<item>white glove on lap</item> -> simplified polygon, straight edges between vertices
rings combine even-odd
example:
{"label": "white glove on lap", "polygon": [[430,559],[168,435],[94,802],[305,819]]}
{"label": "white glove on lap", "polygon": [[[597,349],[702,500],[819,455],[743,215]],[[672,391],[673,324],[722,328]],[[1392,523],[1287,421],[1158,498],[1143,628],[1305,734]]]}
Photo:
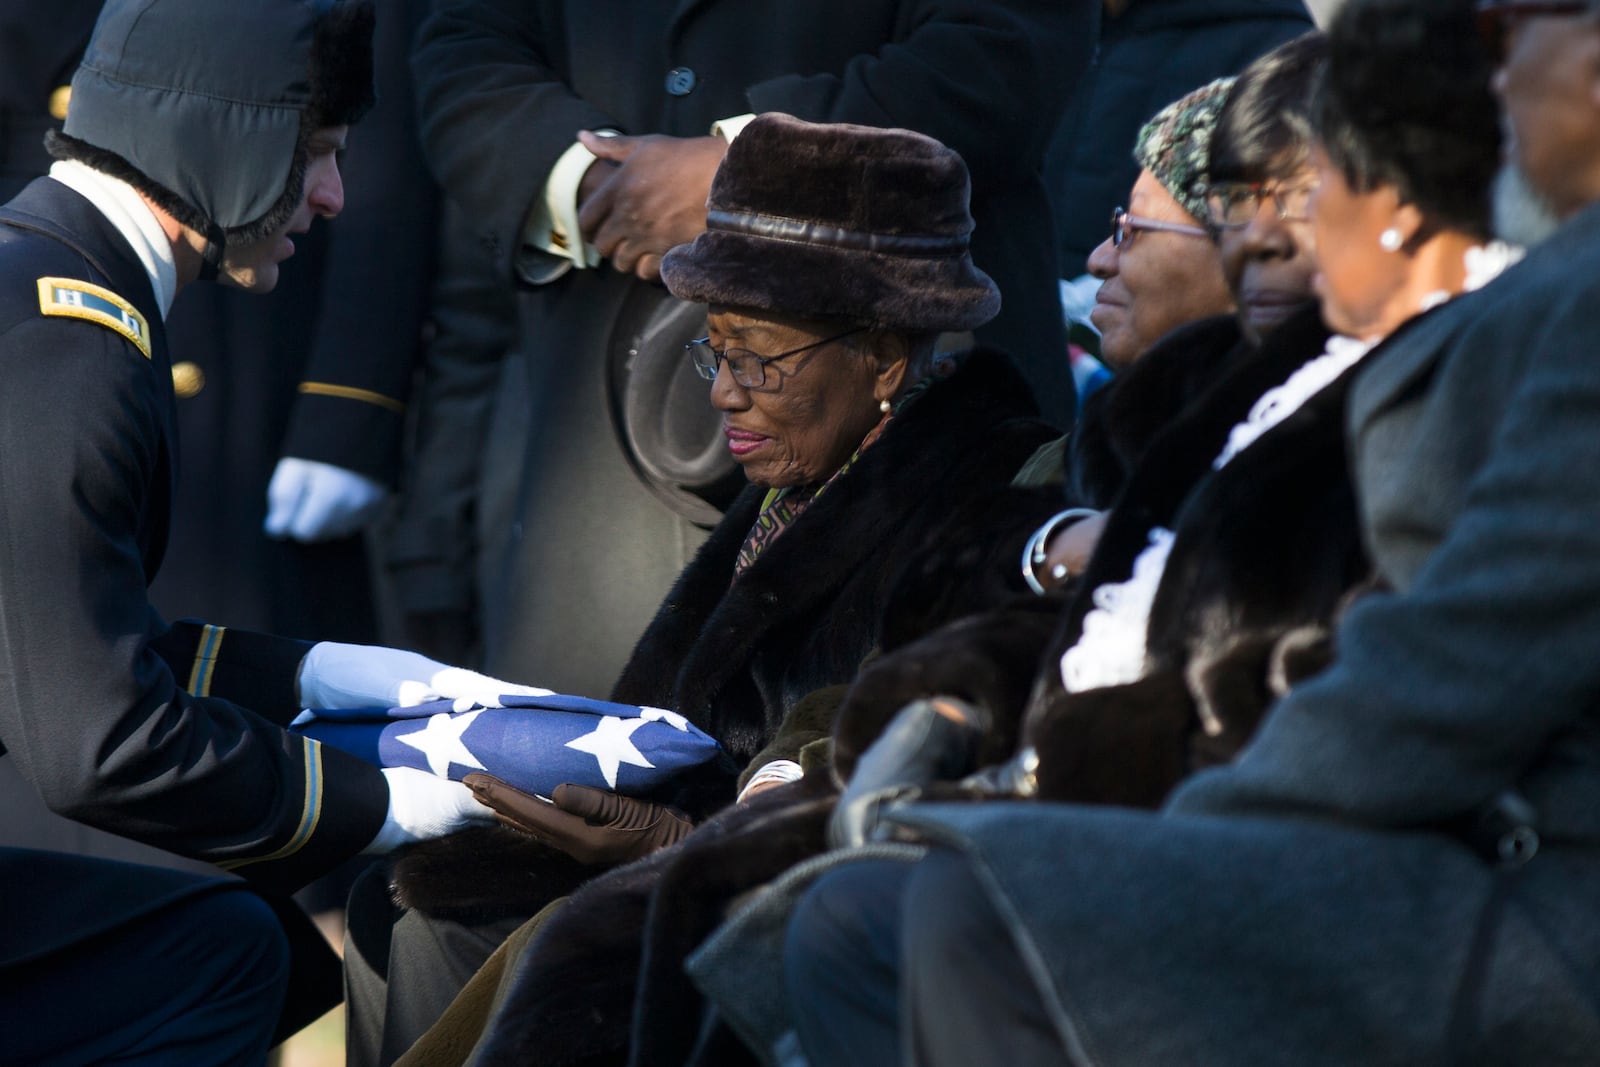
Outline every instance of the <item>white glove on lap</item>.
{"label": "white glove on lap", "polygon": [[268,510],[263,529],[270,537],[312,542],[341,538],[355,533],[372,519],[390,494],[384,485],[361,474],[330,464],[292,457],[279,459],[267,491]]}
{"label": "white glove on lap", "polygon": [[464,829],[474,824],[495,822],[493,810],[480,803],[464,784],[412,768],[389,768],[383,770],[390,792],[389,808],[383,827],[363,852],[367,854],[385,853],[401,845],[439,836]]}
{"label": "white glove on lap", "polygon": [[300,665],[298,682],[302,708],[407,707],[439,699],[454,699],[457,712],[476,706],[500,707],[502,694],[549,696],[552,690],[509,683],[479,673],[443,664],[414,652],[378,646],[323,642],[315,644]]}

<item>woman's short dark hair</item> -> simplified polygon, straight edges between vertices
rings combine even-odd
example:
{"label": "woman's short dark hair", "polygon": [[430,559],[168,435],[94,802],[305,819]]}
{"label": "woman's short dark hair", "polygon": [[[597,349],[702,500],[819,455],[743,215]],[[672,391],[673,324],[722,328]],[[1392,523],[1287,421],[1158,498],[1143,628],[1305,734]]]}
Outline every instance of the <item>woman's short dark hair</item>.
{"label": "woman's short dark hair", "polygon": [[1490,188],[1500,160],[1500,124],[1490,86],[1492,63],[1476,29],[1474,0],[1346,0],[1328,28],[1329,56],[1314,112],[1316,134],[1331,159],[1358,192],[1393,184],[1404,202],[1414,204],[1435,224],[1482,236],[1489,234]]}
{"label": "woman's short dark hair", "polygon": [[1282,44],[1253,61],[1239,75],[1220,114],[1213,137],[1207,179],[1212,182],[1260,182],[1289,175],[1305,162],[1312,133],[1312,106],[1328,51],[1327,38],[1320,32],[1310,32]]}

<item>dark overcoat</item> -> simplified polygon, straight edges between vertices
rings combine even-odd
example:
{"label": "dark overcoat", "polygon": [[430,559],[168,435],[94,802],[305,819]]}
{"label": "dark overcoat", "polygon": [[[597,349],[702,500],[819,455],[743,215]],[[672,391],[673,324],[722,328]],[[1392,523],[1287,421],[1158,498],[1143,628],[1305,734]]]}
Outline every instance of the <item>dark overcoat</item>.
{"label": "dark overcoat", "polygon": [[[295,677],[307,644],[195,623],[166,624],[150,606],[146,591],[166,549],[173,484],[175,400],[165,335],[148,276],[126,241],[86,199],[47,177],[31,185],[0,211],[0,745],[52,808],[81,821],[176,852],[229,866],[266,887],[294,889],[364,847],[382,826],[388,790],[376,767],[285,735],[280,726],[296,714]],[[45,313],[62,302],[41,293],[44,277],[99,286],[126,304],[104,315]],[[67,931],[41,929],[12,909],[0,934],[0,962],[36,950]],[[0,881],[23,886],[27,875],[8,871]]]}
{"label": "dark overcoat", "polygon": [[8,0],[0,4],[0,203],[10,199],[28,183],[48,170],[51,160],[43,145],[47,130],[60,129],[70,79],[87,44],[102,0],[71,0],[51,7],[49,18],[41,18],[38,6],[26,0]]}
{"label": "dark overcoat", "polygon": [[[973,174],[974,258],[1001,286],[1005,308],[977,340],[1006,348],[1022,365],[1043,409],[1059,421],[1071,417],[1074,393],[1065,359],[1047,200],[1039,170],[1051,124],[1092,48],[1098,4],[1033,0],[785,0],[756,7],[730,0],[467,0],[444,5],[423,31],[416,58],[425,148],[447,192],[464,207],[506,280],[513,280],[524,220],[553,165],[582,129],[613,128],[628,134],[706,135],[716,119],[777,110],[812,121],[907,127],[935,137],[961,153]],[[611,683],[668,588],[705,534],[662,502],[640,475],[617,427],[616,376],[635,346],[626,322],[662,290],[604,267],[567,274],[521,294],[522,342],[505,367],[493,402],[461,415],[460,434],[435,434],[439,442],[483,441],[475,518],[486,671],[566,691],[600,691]]]}
{"label": "dark overcoat", "polygon": [[[1193,777],[1158,817],[1054,805],[920,813],[981,864],[1066,1044],[1086,1064],[1590,1063],[1600,1041],[1600,930],[1592,905],[1600,888],[1600,583],[1600,531],[1592,512],[1600,486],[1600,363],[1595,362],[1593,309],[1600,298],[1600,206],[1588,207],[1492,285],[1418,319],[1357,382],[1346,414],[1365,536],[1379,574],[1395,591],[1370,594],[1352,607],[1339,631],[1337,660],[1278,704],[1236,763]],[[1508,830],[1536,830],[1540,847],[1520,866],[1497,863]],[[1518,814],[1496,801],[1518,792],[1530,810]]]}

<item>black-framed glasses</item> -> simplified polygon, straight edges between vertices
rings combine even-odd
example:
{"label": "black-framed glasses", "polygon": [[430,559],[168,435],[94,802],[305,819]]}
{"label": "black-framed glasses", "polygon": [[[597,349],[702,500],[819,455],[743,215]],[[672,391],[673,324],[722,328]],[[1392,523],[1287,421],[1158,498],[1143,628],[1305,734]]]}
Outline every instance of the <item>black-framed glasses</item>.
{"label": "black-framed glasses", "polygon": [[707,380],[715,380],[720,365],[726,361],[737,384],[749,389],[757,389],[766,384],[768,363],[822,347],[866,330],[867,327],[857,326],[838,334],[773,355],[763,356],[743,349],[727,348],[720,351],[711,346],[709,337],[692,340],[684,346],[700,376]]}
{"label": "black-framed glasses", "polygon": [[1111,240],[1115,248],[1122,249],[1131,241],[1135,233],[1143,231],[1167,232],[1210,239],[1210,232],[1202,226],[1151,219],[1131,214],[1119,206],[1114,210],[1111,220]]}
{"label": "black-framed glasses", "polygon": [[1298,222],[1310,221],[1309,205],[1318,183],[1308,181],[1288,188],[1272,182],[1218,182],[1205,186],[1204,195],[1209,223],[1220,229],[1243,229],[1256,218],[1263,200],[1270,197],[1280,220]]}
{"label": "black-framed glasses", "polygon": [[1479,0],[1476,11],[1477,27],[1480,35],[1493,58],[1498,61],[1504,58],[1508,34],[1515,21],[1535,17],[1573,17],[1598,10],[1594,0]]}

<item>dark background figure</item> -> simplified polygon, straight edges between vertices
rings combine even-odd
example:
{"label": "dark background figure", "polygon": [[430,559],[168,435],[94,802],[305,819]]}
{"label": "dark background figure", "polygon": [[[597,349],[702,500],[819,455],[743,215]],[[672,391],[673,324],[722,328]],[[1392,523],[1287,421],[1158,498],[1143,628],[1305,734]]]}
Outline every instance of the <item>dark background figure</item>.
{"label": "dark background figure", "polygon": [[69,84],[101,6],[101,0],[68,0],[52,6],[46,18],[37,4],[20,0],[0,1],[0,203],[10,199],[28,183],[48,170],[51,160],[43,145],[46,131],[60,128],[70,96]]}
{"label": "dark background figure", "polygon": [[[475,514],[476,580],[486,665],[506,676],[570,691],[605,692],[655,607],[717,516],[662,500],[662,488],[640,467],[661,457],[629,449],[623,387],[653,369],[641,344],[654,313],[671,310],[661,289],[609,263],[559,274],[563,260],[538,252],[530,275],[522,231],[549,174],[583,129],[613,129],[644,137],[618,143],[635,154],[615,169],[608,160],[589,173],[620,182],[608,195],[616,221],[626,217],[625,188],[682,148],[691,151],[705,183],[722,149],[708,135],[716,121],[773,109],[811,120],[906,126],[931,134],[962,153],[974,175],[975,256],[1001,284],[1006,310],[979,338],[1010,349],[1057,418],[1070,418],[1073,397],[1054,285],[1056,273],[1040,166],[1052,122],[1088,59],[1098,11],[1091,4],[891,2],[754,7],[726,2],[578,3],[567,0],[457,0],[444,4],[422,33],[415,60],[425,141],[434,170],[483,238],[504,282],[546,279],[520,295],[521,342],[460,433],[435,433],[442,448],[481,438]],[[426,529],[428,506],[451,493],[413,486],[401,518]],[[703,205],[705,189],[658,171],[658,188]],[[600,228],[601,244],[629,269],[639,257]],[[713,421],[708,445],[721,449],[720,430]],[[669,343],[656,354],[679,360]]]}
{"label": "dark background figure", "polygon": [[431,0],[388,0],[373,41],[380,105],[351,133],[344,163],[349,208],[336,228],[317,228],[296,240],[296,270],[286,271],[278,288],[264,299],[217,286],[199,286],[175,307],[167,326],[175,353],[182,471],[167,564],[152,589],[152,601],[169,618],[196,615],[285,636],[374,643],[380,635],[365,547],[360,532],[311,541],[270,537],[263,531],[269,481],[282,457],[316,461],[390,487],[398,479],[406,405],[420,358],[433,265],[436,195],[421,157],[408,59],[411,40]]}
{"label": "dark background figure", "polygon": [[387,598],[385,617],[397,628],[393,642],[448,662],[473,663],[481,658],[479,595],[476,577],[480,467],[488,439],[487,410],[502,374],[511,371],[506,358],[517,341],[516,291],[494,270],[466,214],[446,197],[442,201],[437,269],[431,300],[429,331],[411,410],[411,429],[397,505],[376,538],[382,561],[381,596]]}
{"label": "dark background figure", "polygon": [[1100,36],[1093,61],[1057,126],[1045,159],[1045,179],[1055,210],[1061,278],[1083,274],[1088,255],[1103,239],[1106,219],[1138,175],[1130,153],[1139,127],[1163,105],[1218,77],[1237,73],[1249,62],[1276,45],[1315,28],[1303,0],[1104,0]]}

